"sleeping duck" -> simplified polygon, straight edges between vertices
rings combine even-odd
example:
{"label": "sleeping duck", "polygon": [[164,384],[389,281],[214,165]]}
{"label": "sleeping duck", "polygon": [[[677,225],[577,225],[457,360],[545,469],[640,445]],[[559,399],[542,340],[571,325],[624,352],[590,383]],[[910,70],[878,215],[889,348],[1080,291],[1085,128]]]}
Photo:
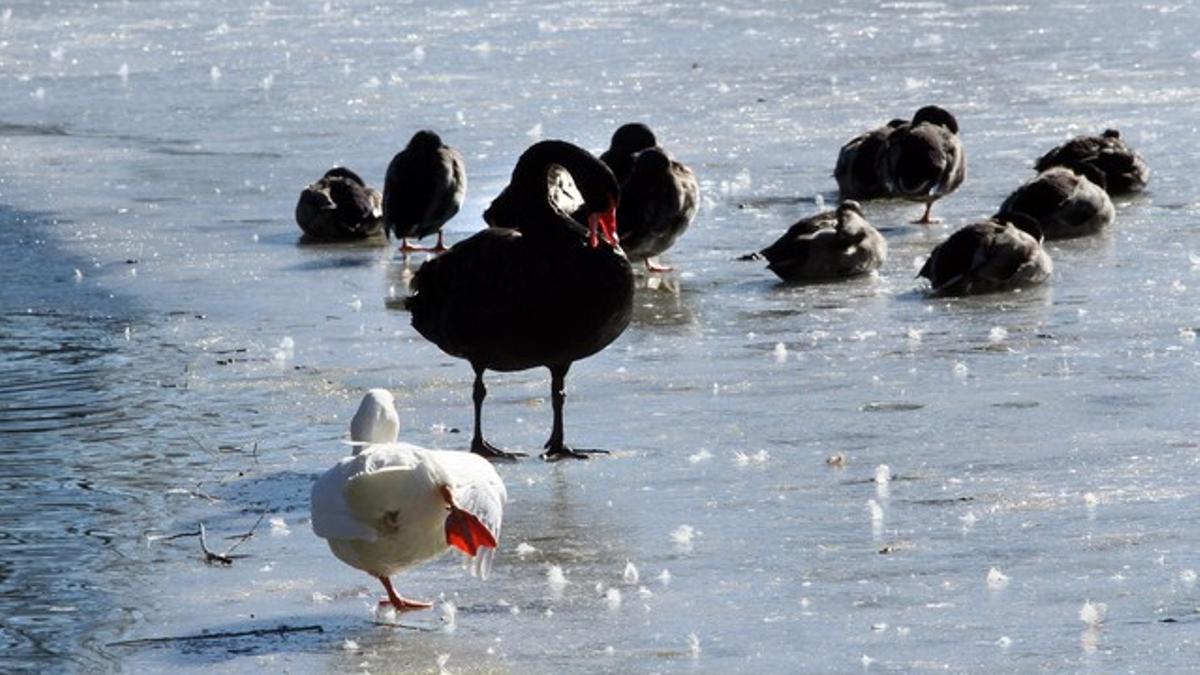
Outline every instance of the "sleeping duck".
{"label": "sleeping duck", "polygon": [[883,126],[863,133],[848,141],[840,150],[834,172],[834,176],[837,182],[841,199],[870,199],[888,196],[888,191],[879,172],[879,158],[888,138],[893,131],[908,124],[907,120],[894,119]]}
{"label": "sleeping duck", "polygon": [[382,199],[379,192],[367,186],[359,175],[344,167],[334,167],[325,173],[322,178],[306,187],[301,193],[295,211],[296,222],[307,236],[315,240],[330,241],[358,240],[374,236],[382,232]]}
{"label": "sleeping duck", "polygon": [[[1091,166],[1085,164],[1080,167],[1084,174],[1062,166],[1050,167],[1018,188],[1001,205],[997,217],[1002,220],[1016,213],[1022,213],[1034,219],[1047,239],[1060,239],[1089,235],[1098,232],[1113,221],[1115,213],[1113,203],[1104,189],[1104,175]],[[1098,183],[1093,181],[1085,173],[1091,174]]]}
{"label": "sleeping duck", "polygon": [[1122,139],[1117,129],[1107,129],[1099,136],[1079,136],[1050,151],[1037,160],[1034,168],[1040,172],[1054,166],[1064,166],[1075,168],[1082,164],[1093,167],[1104,175],[1105,181],[1103,186],[1111,196],[1142,191],[1148,183],[1150,170],[1143,158]]}
{"label": "sleeping duck", "polygon": [[779,239],[758,253],[743,257],[742,259],[767,259],[769,269],[786,282],[830,280],[864,274],[879,268],[887,258],[887,243],[881,234],[865,219],[860,205],[854,201],[848,200],[841,203],[836,210],[823,212],[798,221]]}
{"label": "sleeping duck", "polygon": [[1008,290],[1041,283],[1050,276],[1053,266],[1050,258],[1041,245],[1042,235],[1035,221],[1022,214],[1013,214],[1003,220],[993,219],[968,225],[953,233],[947,240],[935,247],[918,274],[931,282],[931,292],[936,295],[969,295]]}
{"label": "sleeping duck", "polygon": [[965,179],[966,167],[965,152],[958,135],[959,128],[955,116],[939,106],[926,106],[916,111],[910,123],[896,127],[886,138],[879,159],[878,171],[889,195],[925,203],[925,210],[921,218],[914,222],[920,224],[934,223],[930,216],[933,203],[956,190]]}

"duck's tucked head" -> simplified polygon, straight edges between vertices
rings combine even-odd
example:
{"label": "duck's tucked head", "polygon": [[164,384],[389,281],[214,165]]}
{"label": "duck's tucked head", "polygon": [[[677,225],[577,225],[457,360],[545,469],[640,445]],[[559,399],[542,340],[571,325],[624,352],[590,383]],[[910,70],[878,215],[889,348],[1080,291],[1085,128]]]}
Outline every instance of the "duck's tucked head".
{"label": "duck's tucked head", "polygon": [[992,221],[999,223],[1006,223],[1030,235],[1039,243],[1044,242],[1045,234],[1038,220],[1023,212],[1012,212],[1007,214],[993,216]]}
{"label": "duck's tucked head", "polygon": [[329,183],[320,180],[320,182],[312,184],[302,191],[300,199],[300,205],[314,212],[319,211],[335,210],[337,206],[331,193]]}
{"label": "duck's tucked head", "polygon": [[1102,134],[1103,138],[1110,139],[1120,139],[1120,132],[1116,129],[1110,129],[1105,130]]}
{"label": "duck's tucked head", "polygon": [[327,181],[332,181],[332,179],[341,179],[355,183],[361,187],[366,185],[363,179],[355,172],[345,167],[338,166],[332,168],[325,173],[323,177]]}
{"label": "duck's tucked head", "polygon": [[655,146],[644,149],[637,153],[635,160],[635,173],[639,172],[660,173],[670,168],[670,157],[660,148]]}
{"label": "duck's tucked head", "polygon": [[409,142],[408,147],[415,150],[436,150],[442,146],[442,141],[439,135],[431,130],[420,130],[413,135]]}
{"label": "duck's tucked head", "polygon": [[[391,443],[396,441],[399,429],[399,422],[392,395],[387,389],[371,389],[364,397],[350,424],[352,442],[358,444]],[[355,454],[360,452],[362,445],[355,447]]]}
{"label": "duck's tucked head", "polygon": [[860,203],[854,200],[844,200],[839,205],[837,209],[837,214],[840,220],[852,213],[856,214],[861,217],[865,217]]}
{"label": "duck's tucked head", "polygon": [[914,114],[912,121],[914,127],[924,122],[944,127],[954,134],[958,134],[959,127],[955,117],[948,111],[938,106],[931,105],[923,107]]}
{"label": "duck's tucked head", "polygon": [[640,123],[629,123],[622,126],[615,131],[610,142],[610,147],[632,153],[657,145],[656,137],[647,125]]}

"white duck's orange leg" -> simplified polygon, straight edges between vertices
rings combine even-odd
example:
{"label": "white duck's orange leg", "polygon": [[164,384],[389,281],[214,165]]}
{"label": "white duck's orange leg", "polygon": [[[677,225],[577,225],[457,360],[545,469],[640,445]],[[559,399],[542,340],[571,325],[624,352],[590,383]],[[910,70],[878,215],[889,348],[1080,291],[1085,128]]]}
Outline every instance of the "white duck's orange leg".
{"label": "white duck's orange leg", "polygon": [[379,605],[385,605],[390,604],[398,611],[408,611],[422,609],[426,609],[432,607],[432,603],[423,601],[412,600],[404,598],[396,593],[388,577],[382,576],[378,576],[379,581],[383,584],[388,597],[380,601]]}

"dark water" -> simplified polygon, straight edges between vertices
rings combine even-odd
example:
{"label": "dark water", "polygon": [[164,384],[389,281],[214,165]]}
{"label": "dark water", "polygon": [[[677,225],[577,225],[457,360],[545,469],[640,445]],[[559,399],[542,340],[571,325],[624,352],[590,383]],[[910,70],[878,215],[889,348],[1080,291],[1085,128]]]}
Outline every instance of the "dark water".
{"label": "dark water", "polygon": [[[233,5],[181,0],[164,3],[51,3],[0,9],[0,475],[7,490],[0,512],[0,650],[4,670],[534,672],[1191,671],[1198,640],[1197,355],[1200,199],[1196,196],[1197,9],[1189,4],[732,3],[685,6],[639,3],[460,3],[433,8],[348,2]],[[398,396],[406,440],[433,447],[464,448],[470,421],[470,370],[419,338],[396,307],[419,257],[404,263],[385,246],[301,247],[290,214],[300,187],[341,161],[378,183],[389,158],[417,127],[433,126],[468,157],[469,200],[447,231],[452,242],[470,234],[522,148],[538,137],[565,137],[599,151],[619,122],[642,118],[701,178],[704,205],[694,227],[666,257],[679,271],[639,288],[634,325],[610,349],[572,368],[567,418],[570,439],[618,452],[588,464],[502,466],[511,497],[494,578],[480,584],[449,559],[398,576],[402,592],[439,601],[439,609],[391,624],[369,611],[378,588],[331,556],[306,523],[310,482],[347,450],[339,441],[362,390],[385,385]],[[1148,193],[1118,202],[1116,224],[1101,237],[1051,244],[1056,275],[1040,289],[987,298],[929,300],[912,277],[930,248],[961,224],[992,212],[1041,153],[1067,136],[1117,126],[1154,168]],[[908,225],[920,207],[890,201],[867,204],[867,215],[887,235],[892,255],[879,275],[840,284],[782,288],[758,265],[732,262],[834,197],[830,172],[838,146],[856,132],[937,101],[958,114],[969,159],[968,181],[934,210],[945,223],[928,229]],[[536,449],[549,431],[548,376],[535,372],[489,376],[488,431],[506,447]],[[211,549],[247,555],[228,567],[206,565],[191,533],[203,522]]]}

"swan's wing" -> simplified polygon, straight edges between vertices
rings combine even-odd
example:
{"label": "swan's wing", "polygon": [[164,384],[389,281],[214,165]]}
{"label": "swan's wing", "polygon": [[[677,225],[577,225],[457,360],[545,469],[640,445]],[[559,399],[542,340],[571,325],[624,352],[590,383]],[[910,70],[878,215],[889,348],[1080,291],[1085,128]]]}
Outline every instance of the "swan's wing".
{"label": "swan's wing", "polygon": [[[431,451],[448,480],[450,489],[459,507],[471,513],[485,525],[496,540],[500,540],[503,512],[503,504],[507,498],[505,486],[491,463],[479,456],[467,452]],[[486,579],[491,569],[494,553],[493,548],[481,548],[469,563],[472,573]]]}

